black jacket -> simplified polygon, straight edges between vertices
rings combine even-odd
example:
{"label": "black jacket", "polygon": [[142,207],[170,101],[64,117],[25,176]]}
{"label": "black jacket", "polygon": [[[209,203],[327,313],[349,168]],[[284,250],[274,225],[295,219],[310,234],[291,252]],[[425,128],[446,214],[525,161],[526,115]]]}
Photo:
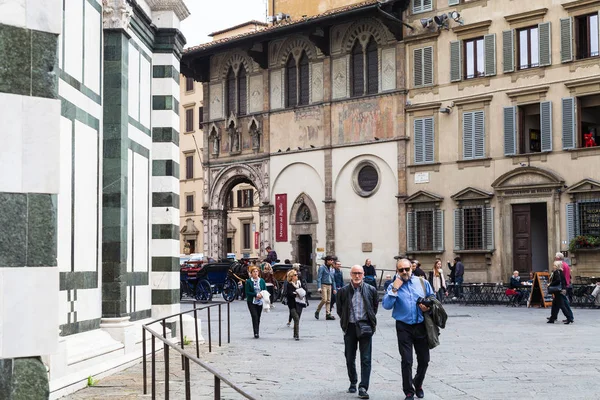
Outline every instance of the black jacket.
{"label": "black jacket", "polygon": [[[344,334],[347,331],[351,306],[352,297],[355,291],[351,283],[338,290],[336,297],[336,307],[337,313],[340,319],[340,324]],[[377,323],[376,315],[378,307],[378,297],[377,290],[372,286],[363,282],[361,292],[366,310],[367,316],[374,332],[375,332]]]}
{"label": "black jacket", "polygon": [[419,267],[418,267],[411,273],[415,276],[426,278],[426,273]]}
{"label": "black jacket", "polygon": [[557,270],[553,271],[550,280],[549,286],[557,286],[562,285],[562,289],[566,289],[567,285],[566,284],[566,280],[565,276],[563,272],[557,269]]}

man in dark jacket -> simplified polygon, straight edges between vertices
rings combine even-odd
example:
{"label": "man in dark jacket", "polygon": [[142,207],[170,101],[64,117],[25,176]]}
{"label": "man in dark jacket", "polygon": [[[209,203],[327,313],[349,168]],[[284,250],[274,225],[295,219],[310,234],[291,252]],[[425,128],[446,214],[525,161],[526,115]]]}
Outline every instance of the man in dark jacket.
{"label": "man in dark jacket", "polygon": [[452,300],[462,297],[462,285],[464,281],[464,266],[459,256],[454,258],[454,273],[455,295]]}
{"label": "man in dark jacket", "polygon": [[368,324],[374,334],[377,322],[376,316],[378,305],[378,297],[376,289],[370,285],[364,283],[364,269],[358,265],[354,265],[351,269],[351,284],[345,286],[338,291],[336,307],[344,337],[346,365],[350,382],[349,393],[355,393],[357,389],[356,385],[358,380],[355,363],[357,346],[360,350],[361,362],[361,379],[358,390],[360,399],[369,399],[368,391],[371,368],[372,333],[359,338],[359,324]]}

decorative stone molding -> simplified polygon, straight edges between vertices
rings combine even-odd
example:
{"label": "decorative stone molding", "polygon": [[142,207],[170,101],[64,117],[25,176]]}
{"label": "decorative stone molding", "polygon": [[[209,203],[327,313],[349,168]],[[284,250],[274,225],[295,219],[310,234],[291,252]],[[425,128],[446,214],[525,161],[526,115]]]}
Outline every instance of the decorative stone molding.
{"label": "decorative stone molding", "polygon": [[478,22],[471,24],[459,26],[452,28],[452,31],[456,34],[458,39],[462,39],[466,37],[472,36],[476,34],[485,34],[489,33],[489,28],[492,22],[491,20],[486,20],[484,21]]}
{"label": "decorative stone molding", "polygon": [[209,132],[208,137],[209,137],[209,141],[212,141],[212,155],[216,157],[219,155],[220,145],[221,134],[219,129],[215,123],[212,123],[209,128]]}
{"label": "decorative stone molding", "polygon": [[103,29],[120,29],[127,30],[129,26],[133,11],[132,7],[128,4],[126,0],[103,0]]}
{"label": "decorative stone molding", "polygon": [[180,233],[184,236],[184,240],[192,240],[196,238],[198,236],[199,232],[192,219],[193,218],[189,218],[187,219],[186,220],[186,225],[181,228]]}
{"label": "decorative stone molding", "polygon": [[443,201],[443,197],[442,197],[430,192],[421,190],[408,197],[404,202],[411,208],[416,205],[427,203],[434,203],[435,207],[439,209],[439,207]]}
{"label": "decorative stone molding", "polygon": [[188,17],[190,13],[183,0],[146,0],[147,4],[148,4],[152,11],[173,11],[180,21],[182,21]]}
{"label": "decorative stone molding", "polygon": [[291,53],[297,63],[300,59],[301,55],[304,50],[309,60],[315,59],[317,55],[317,50],[315,46],[306,38],[302,36],[294,36],[287,39],[282,45],[279,52],[278,63],[281,67],[285,66],[289,56]]}
{"label": "decorative stone molding", "polygon": [[252,139],[252,149],[253,149],[255,153],[259,151],[260,147],[260,137],[262,133],[260,128],[261,126],[258,120],[253,116],[252,117],[248,124],[248,131]]}
{"label": "decorative stone molding", "polygon": [[535,10],[529,11],[516,14],[508,15],[504,17],[507,22],[512,25],[517,23],[537,21],[538,20],[542,20],[544,16],[548,11],[547,7]]}
{"label": "decorative stone molding", "polygon": [[576,199],[577,195],[588,194],[592,192],[596,194],[600,194],[600,182],[592,179],[587,178],[587,179],[582,180],[575,184],[569,187],[566,192],[572,199]]}
{"label": "decorative stone molding", "polygon": [[296,198],[291,208],[289,221],[290,225],[301,224],[318,224],[318,211],[314,202],[310,196],[303,192]]}
{"label": "decorative stone molding", "polygon": [[230,154],[238,154],[241,152],[240,135],[240,130],[238,127],[237,117],[235,114],[231,113],[226,123],[226,129],[229,135],[229,145],[230,143],[229,150]]}
{"label": "decorative stone molding", "polygon": [[518,167],[502,175],[494,181],[491,185],[498,194],[502,196],[549,196],[557,189],[563,190],[564,180],[556,174],[548,170],[536,167]]}
{"label": "decorative stone molding", "polygon": [[245,69],[247,76],[253,71],[252,66],[252,60],[248,57],[242,54],[243,53],[236,52],[229,57],[224,59],[224,61],[219,69],[220,71],[220,80],[226,80],[229,69],[231,67],[237,77],[240,66]]}
{"label": "decorative stone molding", "polygon": [[494,195],[495,194],[471,187],[468,187],[451,196],[451,199],[455,201],[459,205],[469,201],[476,201],[483,202],[487,204]]}
{"label": "decorative stone molding", "polygon": [[348,53],[350,53],[356,39],[358,39],[364,49],[366,47],[371,36],[373,37],[379,47],[386,44],[394,39],[385,26],[379,21],[375,19],[362,19],[353,23],[346,32],[342,41],[342,50]]}
{"label": "decorative stone molding", "polygon": [[562,4],[563,8],[569,12],[573,12],[588,7],[596,7],[600,6],[600,1],[598,0],[575,0],[577,1],[573,1],[566,3]]}

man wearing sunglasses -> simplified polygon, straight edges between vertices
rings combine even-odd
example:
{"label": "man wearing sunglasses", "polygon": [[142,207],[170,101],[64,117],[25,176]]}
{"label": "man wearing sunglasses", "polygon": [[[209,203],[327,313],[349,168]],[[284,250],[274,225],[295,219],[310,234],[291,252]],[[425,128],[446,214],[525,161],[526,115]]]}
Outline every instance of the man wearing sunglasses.
{"label": "man wearing sunglasses", "polygon": [[[428,281],[412,275],[411,264],[408,259],[400,259],[397,263],[397,272],[395,280],[388,288],[382,303],[384,309],[392,310],[392,316],[396,321],[396,327],[399,351],[401,358],[402,377],[405,400],[414,400],[414,394],[419,398],[424,398],[424,392],[422,387],[429,361],[429,349],[423,313],[431,309],[418,301],[434,295],[432,288]],[[417,357],[417,374],[412,378],[413,346]]]}

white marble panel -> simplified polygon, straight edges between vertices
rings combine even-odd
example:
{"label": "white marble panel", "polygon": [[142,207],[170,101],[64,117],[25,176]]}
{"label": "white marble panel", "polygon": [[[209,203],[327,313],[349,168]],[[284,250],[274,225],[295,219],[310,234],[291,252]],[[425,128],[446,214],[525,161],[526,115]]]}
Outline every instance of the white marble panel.
{"label": "white marble panel", "polygon": [[152,138],[145,133],[141,131],[136,127],[130,124],[128,126],[128,137],[133,141],[137,143],[150,150],[152,145]]}
{"label": "white marble panel", "polygon": [[314,103],[323,101],[323,90],[324,86],[323,67],[323,62],[320,62],[311,64],[311,103]]}
{"label": "white marble panel", "polygon": [[[180,304],[178,302],[177,304],[165,305],[152,305],[152,318],[155,319],[175,314],[181,312]],[[193,322],[191,326],[193,330]],[[191,334],[195,336],[195,333]],[[190,337],[191,335],[187,336]],[[200,329],[200,323],[199,326]],[[200,315],[199,318],[200,320]]]}
{"label": "white marble panel", "polygon": [[101,289],[98,288],[94,289],[77,290],[77,300],[75,303],[75,311],[77,311],[77,321],[82,321],[100,318],[102,315],[102,300]]}
{"label": "white marble panel", "polygon": [[128,76],[128,112],[131,117],[137,121],[139,118],[139,106],[140,70],[140,52],[129,42],[129,53]]}
{"label": "white marble panel", "polygon": [[160,207],[160,208],[156,207],[152,209],[152,221],[151,219],[152,224],[167,224],[180,225],[180,216],[178,210],[172,207]]}
{"label": "white marble panel", "polygon": [[27,0],[27,28],[51,33],[60,34],[62,27],[62,0]]}
{"label": "white marble panel", "polygon": [[67,314],[70,310],[70,305],[68,301],[67,300],[67,291],[59,291],[58,294],[58,325],[66,324],[68,320],[67,318]]}
{"label": "white marble panel", "polygon": [[153,143],[152,152],[152,160],[179,160],[180,155],[179,154],[179,148],[175,144],[170,142],[166,143],[162,142]]}
{"label": "white marble panel", "polygon": [[276,70],[271,70],[270,75],[270,103],[271,109],[279,109],[284,107],[283,98],[283,71],[280,69]]}
{"label": "white marble panel", "polygon": [[89,114],[102,121],[102,115],[103,111],[102,106],[97,103],[61,79],[58,80],[59,86],[59,96],[67,100]]}
{"label": "white marble panel", "polygon": [[172,289],[180,287],[180,275],[179,271],[175,272],[150,272],[150,282],[152,289]]}
{"label": "white marble panel", "polygon": [[133,41],[141,50],[146,56],[151,58],[152,53],[151,49],[147,47],[145,43],[139,38],[137,37],[135,33],[134,33],[129,30],[128,32],[132,35],[131,36],[130,41]]}
{"label": "white marble panel", "polygon": [[173,11],[154,11],[152,14],[152,20],[155,25],[159,28],[171,28],[180,29],[180,21]]}
{"label": "white marble panel", "polygon": [[178,257],[180,253],[180,244],[178,240],[166,239],[152,239],[151,245],[152,247],[152,256],[163,257]]}
{"label": "white marble panel", "polygon": [[347,56],[340,58],[334,59],[332,63],[332,85],[333,83],[332,97],[335,99],[343,98],[348,96],[348,60]]}
{"label": "white marble panel", "polygon": [[263,92],[263,81],[262,74],[251,76],[249,80],[249,113],[260,112],[263,110],[263,103],[264,99]]}
{"label": "white marble panel", "polygon": [[132,178],[133,182],[134,203],[132,211],[134,220],[133,225],[134,230],[133,267],[133,271],[147,271],[149,268],[148,264],[149,258],[148,248],[150,239],[149,208],[149,160],[136,153],[133,155],[134,161],[134,165]]}
{"label": "white marble panel", "polygon": [[174,66],[179,72],[180,68],[180,63],[176,56],[170,53],[153,53],[152,56],[153,65],[167,65]]}
{"label": "white marble panel", "polygon": [[179,117],[176,113],[171,110],[153,110],[151,115],[152,117],[152,127],[172,127],[179,131],[180,127],[180,121]]}
{"label": "white marble panel", "polygon": [[224,102],[223,87],[223,83],[219,82],[220,83],[210,84],[209,89],[209,119],[212,120],[224,118]]}
{"label": "white marble panel", "polygon": [[131,178],[133,174],[133,170],[134,166],[133,155],[134,153],[130,148],[127,152],[128,156],[127,189],[127,228],[126,226],[127,234],[127,249],[126,270],[129,272],[133,270],[133,229],[134,231],[133,222],[133,206],[134,202],[132,192],[133,194],[133,181]]}
{"label": "white marble panel", "polygon": [[180,188],[179,182],[177,178],[169,176],[152,176],[152,192],[171,192],[179,194]]}
{"label": "white marble panel", "polygon": [[57,210],[57,227],[58,231],[57,246],[57,260],[59,271],[71,271],[71,252],[72,192],[71,188],[72,178],[72,131],[73,123],[67,118],[61,117],[60,140],[60,170],[60,181]]}
{"label": "white marble panel", "polygon": [[90,3],[86,1],[85,6],[85,53],[84,84],[97,94],[100,94],[100,61],[102,49],[101,44],[101,32],[102,16]]}
{"label": "white marble panel", "polygon": [[180,102],[180,88],[178,83],[174,79],[170,78],[165,78],[161,79],[153,79],[152,86],[152,91],[154,95],[171,95]]}
{"label": "white marble panel", "polygon": [[83,36],[82,32],[83,26],[83,8],[84,2],[80,0],[65,0],[65,20],[69,22],[65,24],[65,31],[63,32],[65,39],[65,63],[63,67],[64,71],[80,82],[82,81],[83,67]]}
{"label": "white marble panel", "polygon": [[396,49],[392,47],[392,48],[383,49],[381,52],[381,91],[394,90],[396,87]]}
{"label": "white marble panel", "polygon": [[147,310],[152,308],[151,300],[151,290],[150,286],[137,286],[135,291],[136,303],[136,311]]}
{"label": "white marble panel", "polygon": [[[23,153],[22,158],[27,167],[22,169],[22,188],[24,192],[43,193],[59,193],[60,163],[60,100],[25,96],[23,100],[22,118],[23,128]],[[40,127],[43,127],[43,134],[40,134]]]}
{"label": "white marble panel", "polygon": [[18,27],[25,27],[27,22],[27,17],[26,0],[2,0],[0,3],[0,24],[10,25]]}
{"label": "white marble panel", "polygon": [[[141,84],[140,89],[140,117],[139,122],[144,126],[150,129],[151,125],[151,110],[152,106],[151,101],[152,68],[149,61],[146,58],[142,57],[140,67]],[[176,93],[179,94],[179,88],[177,87]]]}
{"label": "white marble panel", "polygon": [[0,313],[2,321],[0,327],[0,358],[26,357],[52,354],[56,352],[58,343],[58,311],[59,273],[58,268],[47,267],[39,268],[34,267],[28,268],[0,268]]}
{"label": "white marble panel", "polygon": [[98,158],[97,131],[75,120],[75,128],[74,183],[75,189],[74,200],[74,234],[75,238],[74,249],[74,266],[76,271],[96,271],[96,238],[98,230],[97,222],[98,202],[98,183],[97,178],[99,173],[98,168]]}
{"label": "white marble panel", "polygon": [[0,143],[2,143],[2,154],[0,158],[0,192],[23,192],[22,183],[23,154],[22,121],[23,100],[25,96],[4,93],[0,93],[0,109],[5,116],[11,116],[8,118],[2,118],[2,127],[0,130]]}

